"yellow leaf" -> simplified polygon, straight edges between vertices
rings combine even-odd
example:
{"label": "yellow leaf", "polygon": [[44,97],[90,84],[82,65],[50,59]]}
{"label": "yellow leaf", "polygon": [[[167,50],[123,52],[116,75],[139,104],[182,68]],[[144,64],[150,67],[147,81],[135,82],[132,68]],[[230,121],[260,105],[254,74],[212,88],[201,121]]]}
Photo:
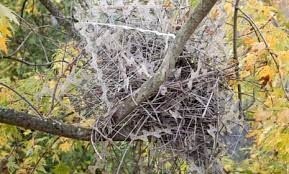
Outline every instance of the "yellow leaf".
{"label": "yellow leaf", "polygon": [[264,43],[262,42],[258,42],[253,44],[252,45],[252,51],[254,52],[258,52],[263,51],[266,47]]}
{"label": "yellow leaf", "polygon": [[265,87],[268,83],[271,85],[272,85],[272,80],[276,74],[275,70],[272,67],[268,65],[267,65],[263,67],[262,67],[258,75],[259,76],[259,80],[261,83],[261,87]]}
{"label": "yellow leaf", "polygon": [[3,146],[7,144],[8,142],[8,141],[7,137],[3,136],[0,136],[0,145]]}
{"label": "yellow leaf", "polygon": [[244,67],[246,71],[250,71],[253,70],[257,59],[256,55],[251,53],[247,53],[249,54],[244,58]]}
{"label": "yellow leaf", "polygon": [[162,4],[163,8],[174,8],[174,5],[172,1],[170,0],[164,0],[163,5]]}
{"label": "yellow leaf", "polygon": [[278,56],[278,57],[280,68],[286,68],[284,69],[288,68],[289,64],[289,51],[283,51],[279,53]]}
{"label": "yellow leaf", "polygon": [[285,109],[287,110],[284,110],[278,113],[277,116],[277,123],[281,125],[285,125],[289,124],[289,109]]}
{"label": "yellow leaf", "polygon": [[53,80],[52,80],[48,82],[48,85],[50,89],[54,89],[57,83],[57,81]]}
{"label": "yellow leaf", "polygon": [[270,79],[272,79],[275,74],[275,72],[274,68],[270,67],[272,66],[267,65],[263,67],[262,67],[259,73],[260,78],[268,75],[270,76]]}
{"label": "yellow leaf", "polygon": [[256,42],[254,38],[252,37],[245,37],[243,40],[244,44],[248,46],[254,45],[252,44]]}
{"label": "yellow leaf", "polygon": [[0,50],[4,52],[6,55],[8,51],[6,43],[7,43],[7,40],[4,36],[3,38],[0,34]]}
{"label": "yellow leaf", "polygon": [[265,38],[268,43],[268,44],[270,48],[274,48],[277,46],[277,42],[279,45],[279,41],[277,41],[277,38],[275,36],[271,35],[266,35]]}
{"label": "yellow leaf", "polygon": [[258,110],[255,114],[255,120],[259,122],[265,121],[266,120],[270,118],[272,114],[271,112],[263,110],[264,109],[258,109]]}
{"label": "yellow leaf", "polygon": [[209,17],[213,20],[216,20],[219,15],[220,15],[220,13],[218,9],[213,9],[211,12]]}
{"label": "yellow leaf", "polygon": [[95,119],[85,119],[81,121],[80,124],[82,127],[92,127],[94,125],[95,121]]}
{"label": "yellow leaf", "polygon": [[59,149],[64,152],[67,152],[71,150],[72,146],[72,142],[66,141],[65,142],[59,145]]}
{"label": "yellow leaf", "polygon": [[16,174],[27,174],[28,173],[27,169],[23,168],[19,169],[16,171]]}
{"label": "yellow leaf", "polygon": [[233,10],[233,8],[232,3],[226,2],[224,6],[224,9],[227,14],[228,15],[232,14]]}
{"label": "yellow leaf", "polygon": [[18,22],[14,14],[9,9],[4,6],[0,4],[0,51],[4,52],[6,55],[8,51],[7,46],[7,38],[12,36],[11,31],[11,26],[9,22],[9,20],[11,20],[18,24]]}
{"label": "yellow leaf", "polygon": [[0,32],[3,38],[4,37],[10,37],[12,36],[10,28],[11,28],[11,27],[8,20],[6,19],[8,18],[0,18]]}

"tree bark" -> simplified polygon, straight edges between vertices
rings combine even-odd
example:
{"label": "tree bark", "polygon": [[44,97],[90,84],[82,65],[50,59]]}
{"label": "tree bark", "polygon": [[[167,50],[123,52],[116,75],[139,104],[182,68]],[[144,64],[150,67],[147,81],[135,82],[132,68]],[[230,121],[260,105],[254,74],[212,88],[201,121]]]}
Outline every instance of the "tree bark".
{"label": "tree bark", "polygon": [[[48,133],[51,134],[69,138],[86,141],[90,141],[92,129],[90,129],[79,127],[74,125],[66,124],[56,120],[47,118],[44,118],[26,113],[22,112],[18,112],[14,110],[10,109],[0,108],[0,123],[3,123],[16,126],[21,127],[25,129],[30,129]],[[113,137],[113,141],[122,141],[126,138],[118,134]],[[100,136],[100,140],[105,140],[101,138]]]}

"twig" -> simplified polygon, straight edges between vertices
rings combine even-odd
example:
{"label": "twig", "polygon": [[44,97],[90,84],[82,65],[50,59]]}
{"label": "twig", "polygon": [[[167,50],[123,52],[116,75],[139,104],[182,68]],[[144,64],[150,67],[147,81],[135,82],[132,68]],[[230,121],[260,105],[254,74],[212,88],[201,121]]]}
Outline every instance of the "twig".
{"label": "twig", "polygon": [[42,114],[34,107],[32,103],[27,100],[27,99],[18,92],[9,86],[1,82],[0,81],[0,85],[1,85],[12,91],[16,94],[28,104],[38,115],[38,116],[42,117]]}
{"label": "twig", "polygon": [[[260,25],[259,30],[265,28],[272,20],[276,14],[273,15],[268,19],[266,23],[264,23],[261,27]],[[242,37],[247,36],[255,32],[256,34],[256,29],[255,31],[253,25],[251,29],[250,28],[251,31],[242,35],[239,35],[239,37]]]}
{"label": "twig", "polygon": [[20,15],[23,19],[25,7],[28,0],[24,0],[22,4],[22,6],[20,11]]}
{"label": "twig", "polygon": [[[117,172],[117,174],[119,173],[125,157],[127,152],[129,149],[129,148],[133,141],[130,141],[130,142],[124,153],[118,166],[116,174]],[[135,127],[134,127],[130,134],[131,134],[134,129],[138,127],[136,126],[140,123],[142,124],[137,128],[139,129],[137,129],[135,134],[138,135],[138,134],[141,130],[141,129],[143,126],[147,121],[147,119],[150,117],[146,117],[143,121],[142,123],[141,123],[142,119],[141,118]]]}
{"label": "twig", "polygon": [[60,137],[57,137],[49,146],[48,148],[47,146],[47,148],[40,156],[35,165],[31,171],[30,174],[33,174],[40,162],[48,152],[50,149],[57,141]]}
{"label": "twig", "polygon": [[75,29],[73,25],[73,22],[68,20],[56,5],[50,0],[38,0],[40,1],[42,5],[44,5],[49,12],[53,15],[61,26],[63,26],[66,31],[73,37],[79,38],[78,32]]}
{"label": "twig", "polygon": [[276,59],[276,54],[272,52],[264,36],[257,26],[252,18],[243,11],[240,9],[239,9],[242,14],[251,22],[254,27],[254,28],[259,34],[259,35],[261,38],[266,47],[266,48],[270,55],[278,71],[278,74],[280,79],[282,90],[284,91],[286,99],[287,99],[288,102],[289,100],[289,95],[286,90],[284,86],[284,82],[283,82],[281,73],[279,64],[278,63]]}
{"label": "twig", "polygon": [[27,61],[11,57],[7,56],[3,56],[0,58],[5,59],[7,59],[19,62],[29,66],[49,66],[55,63],[67,63],[67,64],[70,62],[59,60],[61,61],[56,61],[40,64],[32,63]]}
{"label": "twig", "polygon": [[236,62],[235,71],[236,78],[238,81],[237,88],[238,92],[239,106],[239,119],[243,118],[244,116],[243,110],[242,107],[242,95],[241,84],[239,82],[240,77],[239,68],[239,64],[237,48],[238,26],[238,13],[239,7],[238,7],[240,0],[236,0],[234,7],[233,25],[233,59],[235,64]]}
{"label": "twig", "polygon": [[212,98],[213,94],[214,94],[214,90],[216,87],[219,81],[219,78],[217,78],[216,82],[213,88],[207,103],[205,107],[205,109],[202,115],[202,117],[203,119],[206,113]]}
{"label": "twig", "polygon": [[8,55],[10,57],[17,53],[21,48],[22,46],[23,48],[23,46],[28,39],[32,33],[34,31],[30,31],[21,43],[16,49],[16,50],[12,52],[12,53]]}
{"label": "twig", "polygon": [[55,100],[56,94],[59,83],[60,83],[61,77],[59,77],[54,87],[52,96],[50,109],[47,115],[48,116],[51,114],[55,106],[55,102],[54,104]]}

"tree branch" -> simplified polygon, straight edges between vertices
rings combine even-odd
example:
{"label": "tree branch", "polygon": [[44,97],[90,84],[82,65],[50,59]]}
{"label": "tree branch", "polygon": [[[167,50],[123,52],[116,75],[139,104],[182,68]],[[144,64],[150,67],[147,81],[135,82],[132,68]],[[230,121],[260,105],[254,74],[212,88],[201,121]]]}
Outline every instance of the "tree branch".
{"label": "tree branch", "polygon": [[[59,121],[52,119],[47,118],[43,118],[26,113],[22,112],[18,112],[14,110],[2,108],[0,106],[0,123],[3,123],[16,126],[21,127],[25,129],[31,129],[40,131],[55,135],[80,140],[86,141],[90,141],[92,129],[89,129],[76,126],[63,123]],[[119,134],[115,134],[117,135],[114,135],[112,140],[115,141],[121,141],[125,140],[125,137]],[[100,140],[105,140],[101,138],[100,138]]]}
{"label": "tree branch", "polygon": [[235,73],[237,81],[237,88],[239,103],[239,119],[244,118],[244,114],[242,106],[243,101],[242,100],[242,90],[240,82],[239,64],[237,48],[237,41],[238,33],[237,35],[238,29],[238,19],[239,1],[241,0],[236,0],[234,7],[233,25],[233,58],[234,62],[236,65],[235,69]]}
{"label": "tree branch", "polygon": [[2,56],[1,58],[0,56],[0,60],[2,59],[6,59],[14,61],[19,62],[28,66],[51,66],[52,64],[59,63],[65,63],[69,64],[69,62],[60,60],[59,61],[55,61],[39,64],[38,64],[30,62],[20,59],[15,58],[11,56]]}
{"label": "tree branch", "polygon": [[148,98],[157,91],[163,82],[167,79],[169,74],[175,67],[176,59],[182,52],[185,45],[187,41],[197,28],[202,21],[210,11],[217,1],[218,0],[202,0],[195,9],[190,16],[188,20],[180,30],[177,34],[175,39],[173,43],[169,47],[160,67],[152,77],[147,81],[136,91],[132,95],[116,105],[111,111],[108,115],[112,116],[112,120],[116,123],[120,122],[125,116],[129,114],[140,104]]}
{"label": "tree branch", "polygon": [[73,25],[72,21],[69,21],[55,4],[53,4],[53,2],[49,0],[40,0],[41,4],[45,6],[48,11],[54,16],[59,24],[64,27],[65,30],[73,37],[79,37],[79,35],[77,31],[75,29]]}

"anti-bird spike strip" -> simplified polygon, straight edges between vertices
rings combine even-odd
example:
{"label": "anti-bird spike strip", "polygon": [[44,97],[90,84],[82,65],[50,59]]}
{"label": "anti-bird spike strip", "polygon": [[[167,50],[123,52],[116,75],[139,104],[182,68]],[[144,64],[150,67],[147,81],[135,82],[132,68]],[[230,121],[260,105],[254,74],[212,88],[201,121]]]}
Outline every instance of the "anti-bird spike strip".
{"label": "anti-bird spike strip", "polygon": [[[219,127],[219,116],[223,109],[220,103],[219,85],[222,80],[222,73],[218,71],[225,56],[221,46],[215,47],[217,41],[213,44],[214,39],[223,37],[223,32],[219,31],[220,27],[219,21],[206,18],[193,37],[189,39],[182,53],[177,60],[175,69],[168,79],[153,96],[148,96],[145,102],[141,103],[135,110],[119,122],[114,123],[109,115],[105,118],[98,117],[98,113],[108,113],[116,104],[129,97],[145,82],[151,78],[159,67],[180,26],[184,24],[191,9],[188,1],[178,1],[166,7],[162,2],[151,1],[131,1],[119,0],[110,2],[102,0],[97,3],[90,2],[88,10],[78,7],[76,17],[80,22],[75,25],[86,42],[86,52],[91,55],[90,66],[84,71],[89,75],[82,90],[84,103],[89,103],[90,109],[94,108],[98,111],[91,114],[97,119],[94,129],[97,136],[110,137],[117,132],[125,134],[129,140],[140,140],[154,142],[155,148],[163,151],[177,153],[193,159],[197,166],[204,166],[213,161],[212,154],[218,147],[217,135]],[[98,140],[92,136],[94,143]]]}

